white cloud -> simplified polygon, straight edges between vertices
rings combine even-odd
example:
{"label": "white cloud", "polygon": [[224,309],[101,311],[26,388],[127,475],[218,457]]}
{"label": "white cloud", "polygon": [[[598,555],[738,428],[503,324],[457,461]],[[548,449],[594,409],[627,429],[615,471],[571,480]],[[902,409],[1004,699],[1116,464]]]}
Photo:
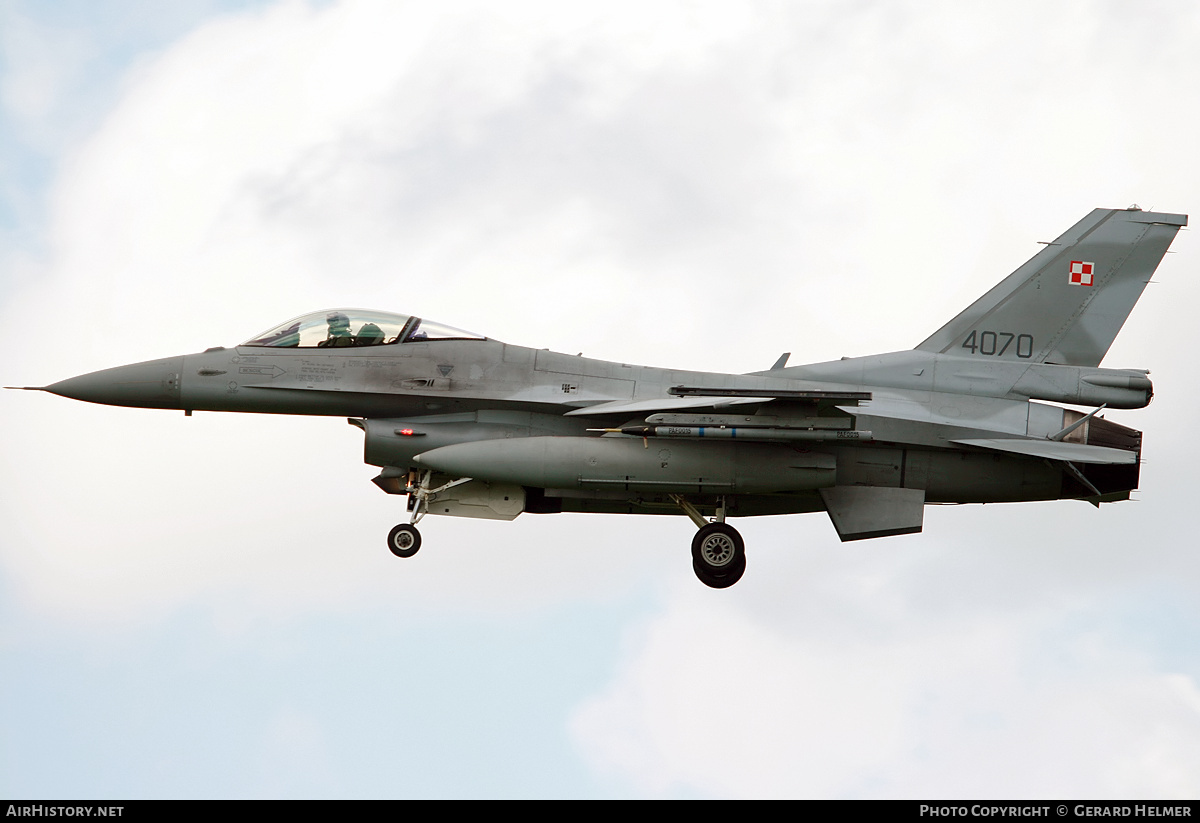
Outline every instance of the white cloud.
{"label": "white cloud", "polygon": [[[994,616],[957,611],[952,620],[927,621],[916,609],[884,616],[876,599],[850,590],[816,621],[782,630],[777,621],[756,620],[737,604],[690,589],[674,591],[660,615],[630,634],[628,653],[613,682],[578,711],[571,725],[580,746],[602,770],[628,780],[648,795],[694,794],[725,797],[910,797],[917,798],[1194,797],[1200,765],[1200,689],[1190,675],[1157,671],[1138,651],[1069,625],[1081,615],[1011,609]],[[848,631],[843,621],[859,625],[864,618],[889,625],[881,635]]]}
{"label": "white cloud", "polygon": [[0,103],[16,119],[26,124],[39,138],[46,139],[49,135],[44,131],[38,134],[34,124],[47,122],[61,109],[69,88],[80,83],[84,66],[92,55],[91,45],[81,31],[63,31],[37,22],[17,12],[11,6],[2,11],[4,23],[0,37],[4,58],[5,70],[0,81]]}

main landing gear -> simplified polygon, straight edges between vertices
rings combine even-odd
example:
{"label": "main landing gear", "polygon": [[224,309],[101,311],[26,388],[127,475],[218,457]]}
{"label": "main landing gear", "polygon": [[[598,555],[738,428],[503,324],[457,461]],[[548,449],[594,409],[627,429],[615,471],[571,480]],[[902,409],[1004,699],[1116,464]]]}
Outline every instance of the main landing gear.
{"label": "main landing gear", "polygon": [[388,548],[396,557],[409,558],[416,554],[421,547],[421,535],[416,525],[428,511],[429,498],[449,488],[468,482],[472,478],[462,478],[445,484],[436,488],[431,488],[432,471],[426,471],[418,480],[415,472],[410,473],[406,490],[409,496],[410,522],[396,525],[388,534]]}
{"label": "main landing gear", "polygon": [[701,582],[712,588],[727,588],[737,582],[745,572],[746,564],[743,539],[735,528],[725,523],[725,506],[723,498],[714,522],[709,522],[687,501],[677,494],[670,496],[699,528],[691,543],[694,572]]}
{"label": "main landing gear", "polygon": [[713,588],[727,588],[737,582],[744,573],[746,566],[743,541],[736,529],[724,523],[717,522],[707,524],[698,531],[692,541],[693,568],[696,575],[704,584]]}

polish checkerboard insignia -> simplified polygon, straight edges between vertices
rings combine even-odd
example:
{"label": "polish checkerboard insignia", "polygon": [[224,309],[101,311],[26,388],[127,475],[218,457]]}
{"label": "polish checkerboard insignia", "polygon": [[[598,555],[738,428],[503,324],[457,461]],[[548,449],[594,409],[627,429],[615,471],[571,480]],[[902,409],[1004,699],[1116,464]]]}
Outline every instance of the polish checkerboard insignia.
{"label": "polish checkerboard insignia", "polygon": [[1092,286],[1094,266],[1093,262],[1075,261],[1070,262],[1070,272],[1069,281],[1070,285]]}

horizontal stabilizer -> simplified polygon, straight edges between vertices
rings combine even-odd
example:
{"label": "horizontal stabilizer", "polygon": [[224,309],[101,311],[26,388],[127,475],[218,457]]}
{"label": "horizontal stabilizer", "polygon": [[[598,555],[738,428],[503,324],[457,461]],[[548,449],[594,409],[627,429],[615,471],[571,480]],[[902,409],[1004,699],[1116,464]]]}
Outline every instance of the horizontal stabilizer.
{"label": "horizontal stabilizer", "polygon": [[834,486],[820,489],[820,494],[835,529],[843,542],[887,536],[917,533],[922,532],[925,491],[920,489],[860,486]]}
{"label": "horizontal stabilizer", "polygon": [[1048,440],[996,438],[952,440],[953,443],[1049,459],[1080,463],[1119,465],[1135,464],[1139,457],[1136,452],[1099,446]]}

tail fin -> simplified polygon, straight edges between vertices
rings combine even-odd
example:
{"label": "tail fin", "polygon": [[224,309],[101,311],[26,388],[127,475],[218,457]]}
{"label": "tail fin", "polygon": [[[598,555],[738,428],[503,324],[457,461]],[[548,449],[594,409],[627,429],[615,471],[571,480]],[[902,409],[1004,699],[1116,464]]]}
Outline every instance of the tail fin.
{"label": "tail fin", "polygon": [[1181,226],[1187,225],[1187,215],[1147,212],[1133,208],[1125,210],[1096,209],[919,345],[917,350],[951,354],[969,354],[1046,363],[1098,367]]}

